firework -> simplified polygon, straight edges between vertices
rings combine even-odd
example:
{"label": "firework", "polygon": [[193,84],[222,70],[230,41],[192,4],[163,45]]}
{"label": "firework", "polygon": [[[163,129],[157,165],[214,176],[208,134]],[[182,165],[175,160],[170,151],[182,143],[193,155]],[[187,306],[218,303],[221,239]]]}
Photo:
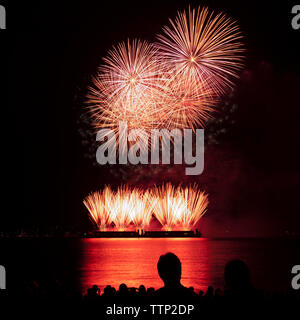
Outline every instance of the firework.
{"label": "firework", "polygon": [[175,188],[171,184],[167,184],[164,186],[153,189],[153,197],[156,201],[154,208],[154,215],[162,225],[162,228],[169,231],[175,228],[186,230],[191,230],[205,213],[208,203],[208,197],[205,193],[198,190],[196,186],[190,186],[186,188],[179,187]]}
{"label": "firework", "polygon": [[107,210],[106,205],[110,202],[111,198],[110,196],[111,194],[111,190],[107,187],[106,187],[103,192],[102,194],[98,192],[95,192],[86,197],[83,202],[87,209],[88,209],[90,216],[93,222],[94,221],[97,226],[99,230],[106,230],[109,225],[111,224],[112,220],[111,221],[111,216]]}
{"label": "firework", "polygon": [[134,203],[133,198],[131,193],[127,187],[121,187],[113,196],[112,200],[108,205],[108,210],[115,227],[117,230],[122,231],[126,230],[129,226],[131,222],[131,217],[132,213],[134,210]]}
{"label": "firework", "polygon": [[194,186],[190,186],[183,189],[181,187],[178,191],[178,197],[181,198],[184,204],[181,208],[182,210],[177,213],[178,220],[177,221],[178,225],[185,230],[189,230],[197,224],[197,223],[202,217],[205,213],[207,209],[208,203],[208,197],[206,193],[199,191],[195,185]]}
{"label": "firework", "polygon": [[93,193],[84,199],[84,203],[88,210],[91,218],[96,224],[100,230],[105,230],[113,226],[116,230],[123,231],[129,228],[132,223],[136,229],[145,229],[149,227],[153,213],[164,229],[169,231],[175,229],[191,230],[197,223],[205,213],[208,203],[208,196],[203,192],[199,191],[196,185],[184,188],[180,187],[173,187],[170,183],[164,186],[155,188],[151,190],[143,191],[136,188],[132,189],[126,186],[122,186],[114,193],[109,187],[105,187],[103,191]]}
{"label": "firework", "polygon": [[94,87],[90,88],[89,101],[91,105],[92,117],[96,127],[105,127],[114,130],[118,127],[120,121],[126,121],[129,129],[134,129],[138,128],[143,129],[148,132],[152,128],[157,126],[160,121],[160,109],[161,105],[160,101],[164,100],[163,96],[166,94],[163,66],[156,49],[153,45],[144,41],[134,40],[131,42],[128,40],[127,44],[121,43],[108,52],[108,56],[104,60],[105,64],[100,67],[98,75],[94,79]]}
{"label": "firework", "polygon": [[152,216],[153,208],[153,202],[149,193],[148,191],[144,193],[136,189],[132,191],[132,195],[134,200],[134,210],[132,210],[131,216],[131,220],[137,230],[139,229],[143,229],[143,230],[149,227]]}
{"label": "firework", "polygon": [[136,229],[144,229],[149,226],[152,215],[152,210],[153,202],[151,200],[149,192],[143,192],[137,189],[131,189],[126,186],[122,186],[114,193],[109,187],[105,187],[102,192],[95,192],[85,198],[83,202],[88,210],[91,218],[95,223],[99,230],[103,231],[114,226],[115,229],[119,231],[123,231],[129,228],[132,223]]}
{"label": "firework", "polygon": [[[140,130],[140,139],[142,147],[149,148],[148,136],[152,129],[177,129],[204,127],[221,96],[228,88],[232,88],[242,64],[244,51],[241,41],[242,36],[237,23],[229,18],[224,14],[211,12],[206,8],[199,8],[197,10],[189,8],[188,12],[180,12],[174,21],[170,19],[170,26],[164,26],[162,34],[158,36],[158,42],[154,46],[144,41],[136,40],[118,44],[108,54],[94,79],[94,84],[88,95],[92,120],[95,128],[107,128],[113,130],[118,138],[117,143],[119,152],[124,150],[128,142],[123,137],[119,137],[118,127],[120,122],[127,122],[128,130],[135,129]],[[115,141],[113,137],[105,142],[108,146]]]}
{"label": "firework", "polygon": [[168,99],[165,100],[167,108],[166,107],[162,116],[162,122],[167,129],[171,130],[176,128],[181,129],[190,128],[194,129],[197,127],[205,127],[205,123],[212,117],[211,113],[218,100],[211,87],[207,81],[197,81],[194,79],[183,79],[180,74],[172,74],[169,79],[166,85],[168,89]]}
{"label": "firework", "polygon": [[[202,128],[209,117],[209,113],[216,102],[213,92],[207,81],[185,78],[180,74],[174,71],[174,65],[169,63],[157,48],[150,44],[135,40],[126,44],[122,43],[110,50],[103,66],[100,67],[97,75],[93,80],[93,85],[90,89],[88,97],[92,122],[96,128],[109,128],[121,139],[118,128],[120,121],[127,123],[128,130],[139,129],[142,142],[146,147],[148,143],[148,135],[152,129],[166,128],[170,130],[176,128],[180,129],[194,127],[198,123]],[[107,144],[112,143],[108,139]]]}
{"label": "firework", "polygon": [[[210,12],[206,7],[197,10],[189,8],[188,12],[179,12],[174,22],[170,19],[170,26],[163,27],[163,34],[158,36],[160,53],[164,58],[172,71],[175,77],[179,78],[179,82],[183,89],[187,89],[190,83],[208,84],[217,95],[228,87],[232,87],[233,83],[232,79],[236,77],[238,70],[242,67],[243,51],[241,40],[242,37],[237,23],[229,18],[225,14]],[[200,86],[200,90],[204,89]]]}
{"label": "firework", "polygon": [[175,192],[176,194],[175,188],[170,185],[165,186],[167,187],[154,188],[153,193],[153,199],[155,199],[154,212],[155,216],[162,226],[163,230],[170,231],[175,227],[177,220],[177,213],[181,210],[181,206],[184,205],[180,199],[176,199]]}

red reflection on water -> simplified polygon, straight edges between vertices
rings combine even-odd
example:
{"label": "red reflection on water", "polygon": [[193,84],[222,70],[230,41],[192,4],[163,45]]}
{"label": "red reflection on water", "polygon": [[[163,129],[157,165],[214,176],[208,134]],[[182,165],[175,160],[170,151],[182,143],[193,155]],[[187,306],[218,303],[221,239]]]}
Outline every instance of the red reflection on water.
{"label": "red reflection on water", "polygon": [[[79,268],[80,274],[80,285],[85,290],[92,285],[96,284],[102,289],[109,284],[117,288],[121,283],[125,283],[130,287],[137,287],[142,284],[148,287],[160,288],[163,284],[158,275],[156,267],[159,256],[167,252],[173,252],[178,256],[182,264],[182,284],[186,286],[193,286],[196,290],[205,289],[210,285],[222,286],[222,276],[213,279],[212,274],[217,272],[216,267],[212,265],[212,261],[210,247],[210,242],[205,239],[192,239],[166,238],[162,239],[84,239],[81,253],[82,257]],[[223,275],[223,264],[221,274]]]}

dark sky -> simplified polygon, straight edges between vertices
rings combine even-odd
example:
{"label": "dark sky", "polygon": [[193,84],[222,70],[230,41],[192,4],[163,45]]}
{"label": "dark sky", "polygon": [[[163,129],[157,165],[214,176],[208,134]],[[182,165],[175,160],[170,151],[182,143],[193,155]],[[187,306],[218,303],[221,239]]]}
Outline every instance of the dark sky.
{"label": "dark sky", "polygon": [[[7,229],[58,226],[82,228],[91,227],[82,203],[83,197],[107,183],[115,185],[126,182],[145,186],[170,181],[175,183],[196,181],[201,187],[210,193],[210,208],[200,227],[206,235],[281,235],[287,231],[300,233],[299,196],[299,118],[300,114],[299,91],[300,70],[299,57],[300,30],[293,30],[291,26],[291,9],[294,3],[283,1],[154,1],[81,1],[56,1],[25,2],[20,4],[5,4],[7,12],[7,30],[0,33],[3,70],[7,70],[6,82],[8,86],[2,119],[3,140],[7,146],[4,158],[8,160],[3,169],[3,176],[9,172],[9,178],[5,182],[8,193],[3,204],[8,203],[10,208],[2,211],[0,229]],[[80,131],[84,128],[80,122],[87,87],[101,60],[111,46],[128,38],[141,38],[153,42],[157,33],[179,9],[187,8],[189,4],[194,6],[206,5],[215,10],[224,11],[233,18],[238,20],[245,38],[246,56],[245,68],[232,97],[224,97],[224,101],[239,106],[233,116],[234,124],[227,127],[217,144],[208,145],[205,154],[205,170],[203,175],[189,180],[182,172],[182,168],[157,169],[103,168],[94,166],[91,159],[86,156],[87,148],[83,146]],[[223,109],[218,116],[225,117],[227,111]]]}

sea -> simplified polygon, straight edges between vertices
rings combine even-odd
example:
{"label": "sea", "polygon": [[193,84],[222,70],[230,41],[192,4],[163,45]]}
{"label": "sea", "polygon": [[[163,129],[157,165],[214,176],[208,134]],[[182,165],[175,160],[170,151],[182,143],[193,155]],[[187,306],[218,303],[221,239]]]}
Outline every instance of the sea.
{"label": "sea", "polygon": [[182,284],[188,287],[192,286],[197,291],[201,290],[205,291],[208,286],[224,289],[224,268],[227,262],[233,259],[241,259],[247,264],[250,270],[254,286],[267,292],[284,292],[291,288],[291,281],[293,277],[291,270],[294,265],[300,264],[300,239],[224,239],[190,238],[90,238],[83,239],[26,238],[0,239],[0,264],[5,267],[7,279],[6,283],[7,289],[16,290],[25,282],[34,280],[40,282],[54,281],[58,280],[68,287],[84,292],[93,285],[98,285],[102,291],[108,284],[117,288],[123,283],[130,287],[138,287],[142,284],[147,287],[160,288],[163,284],[157,272],[157,263],[160,256],[168,252],[172,252],[178,256],[182,264]]}

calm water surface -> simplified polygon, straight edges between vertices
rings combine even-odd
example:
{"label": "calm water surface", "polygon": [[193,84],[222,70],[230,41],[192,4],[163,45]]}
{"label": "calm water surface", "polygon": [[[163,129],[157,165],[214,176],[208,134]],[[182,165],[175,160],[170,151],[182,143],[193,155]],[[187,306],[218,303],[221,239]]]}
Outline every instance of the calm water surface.
{"label": "calm water surface", "polygon": [[184,238],[173,238],[147,239],[0,239],[0,263],[6,267],[7,273],[7,288],[18,288],[19,284],[26,279],[35,279],[43,281],[50,279],[59,279],[67,284],[85,291],[89,286],[96,284],[102,289],[109,284],[117,287],[122,283],[137,287],[141,284],[150,287],[158,288],[163,285],[157,273],[156,265],[160,255],[170,251],[175,253],[180,259],[182,263],[182,283],[187,286],[193,286],[196,290],[205,289],[210,285],[224,288],[223,276],[224,266],[229,260],[238,258],[244,260],[249,266],[251,270],[254,284],[259,288],[269,291],[282,291],[290,288],[292,266],[300,263],[300,240],[244,239],[223,240]]}
{"label": "calm water surface", "polygon": [[157,273],[156,265],[160,255],[170,251],[176,254],[182,262],[182,283],[187,286],[192,286],[196,289],[206,289],[208,285],[224,288],[223,276],[225,263],[236,258],[243,259],[249,266],[252,272],[254,282],[257,287],[272,290],[280,291],[290,287],[291,272],[291,266],[300,262],[296,257],[299,249],[299,242],[271,240],[232,240],[188,239],[166,239],[83,239],[80,251],[81,258],[78,262],[79,279],[81,287],[85,289],[92,284],[96,284],[102,288],[108,284],[118,287],[123,282],[130,286],[137,286],[141,284],[158,288],[163,285]]}

